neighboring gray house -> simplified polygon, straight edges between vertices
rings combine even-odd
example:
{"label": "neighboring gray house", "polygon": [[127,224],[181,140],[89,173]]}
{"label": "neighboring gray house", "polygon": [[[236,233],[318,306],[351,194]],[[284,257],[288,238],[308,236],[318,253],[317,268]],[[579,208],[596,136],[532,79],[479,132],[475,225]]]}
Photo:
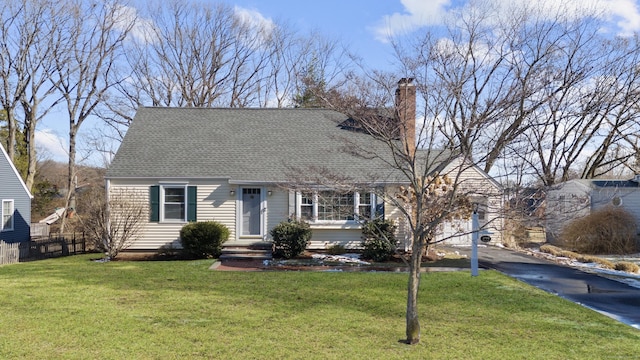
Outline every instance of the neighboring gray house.
{"label": "neighboring gray house", "polygon": [[[247,246],[257,242],[270,240],[270,230],[277,224],[293,217],[308,220],[314,232],[310,247],[318,249],[338,244],[348,247],[358,247],[361,240],[361,220],[379,216],[395,220],[399,227],[398,238],[408,242],[407,228],[399,209],[384,201],[381,192],[392,195],[407,179],[379,158],[356,156],[345,150],[362,147],[376,154],[389,154],[389,148],[354,127],[346,115],[327,109],[176,108],[144,107],[139,109],[105,177],[108,197],[120,194],[148,205],[149,218],[140,237],[130,246],[129,250],[151,250],[166,246],[179,246],[179,230],[189,221],[215,220],[227,225],[231,233],[229,244]],[[461,176],[466,184],[477,188],[478,197],[483,206],[486,223],[496,218],[502,204],[499,185],[477,167],[465,167]],[[434,157],[441,173],[454,172],[462,167],[462,159],[454,158],[449,151],[424,151]],[[469,227],[466,219],[443,227],[441,236],[449,236]],[[415,87],[409,83],[409,97],[397,99],[415,108]],[[451,241],[470,242],[470,237],[466,235]],[[415,128],[415,115],[403,118],[412,118],[409,127]],[[501,242],[496,229],[495,242]]]}
{"label": "neighboring gray house", "polygon": [[589,215],[593,211],[609,206],[621,207],[633,215],[640,226],[640,175],[628,180],[612,179],[575,179],[555,185],[546,194],[546,208],[545,212],[547,236],[549,241],[557,239],[564,225],[571,220]]}
{"label": "neighboring gray house", "polygon": [[0,158],[0,240],[7,242],[20,242],[29,241],[30,237],[31,205],[32,196],[4,148],[0,146],[1,151]]}

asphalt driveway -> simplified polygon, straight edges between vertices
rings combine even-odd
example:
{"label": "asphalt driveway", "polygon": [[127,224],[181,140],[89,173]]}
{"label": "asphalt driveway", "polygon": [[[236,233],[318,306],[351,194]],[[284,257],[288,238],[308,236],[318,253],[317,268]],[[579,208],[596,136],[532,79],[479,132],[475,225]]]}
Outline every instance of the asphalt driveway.
{"label": "asphalt driveway", "polygon": [[[494,247],[481,247],[478,249],[479,265],[484,268],[494,269],[519,280],[582,305],[611,317],[640,330],[640,289],[600,275],[579,270],[510,250]],[[464,253],[470,256],[471,248],[456,248],[460,253]]]}

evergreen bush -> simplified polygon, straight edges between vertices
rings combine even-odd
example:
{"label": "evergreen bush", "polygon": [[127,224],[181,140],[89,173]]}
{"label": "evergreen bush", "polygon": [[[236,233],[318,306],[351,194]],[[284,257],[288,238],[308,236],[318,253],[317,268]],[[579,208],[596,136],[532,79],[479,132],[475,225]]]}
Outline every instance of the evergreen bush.
{"label": "evergreen bush", "polygon": [[384,261],[389,259],[394,254],[398,244],[395,234],[397,226],[390,220],[377,219],[364,223],[362,230],[362,236],[363,258],[375,261]]}
{"label": "evergreen bush", "polygon": [[312,231],[307,222],[296,220],[291,220],[289,221],[281,222],[272,229],[270,233],[273,240],[273,256],[276,258],[282,258],[289,259],[300,255],[306,248],[312,236]]}
{"label": "evergreen bush", "polygon": [[223,243],[228,240],[230,234],[229,230],[225,225],[215,221],[207,221],[205,222],[193,222],[183,226],[180,232],[180,239],[184,255],[189,258],[216,258],[220,256]]}

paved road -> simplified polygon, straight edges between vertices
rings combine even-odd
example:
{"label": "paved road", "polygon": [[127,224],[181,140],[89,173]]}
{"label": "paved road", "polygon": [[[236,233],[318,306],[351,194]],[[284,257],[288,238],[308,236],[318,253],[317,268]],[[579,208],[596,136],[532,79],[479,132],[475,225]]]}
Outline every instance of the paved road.
{"label": "paved road", "polygon": [[[494,247],[479,247],[478,252],[480,267],[495,269],[505,274],[562,297],[597,311],[636,328],[640,330],[640,289],[596,274],[587,273],[576,269],[513,251]],[[461,248],[457,250],[470,256],[471,248]]]}

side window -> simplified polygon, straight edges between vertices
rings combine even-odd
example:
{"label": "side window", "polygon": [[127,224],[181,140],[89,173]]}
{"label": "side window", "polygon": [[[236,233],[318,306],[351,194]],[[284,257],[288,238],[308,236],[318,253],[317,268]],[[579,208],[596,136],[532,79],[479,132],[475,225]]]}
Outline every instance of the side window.
{"label": "side window", "polygon": [[14,227],[13,215],[14,213],[14,200],[2,200],[2,204],[1,213],[2,217],[0,227],[0,231],[12,231]]}
{"label": "side window", "polygon": [[164,221],[173,222],[196,221],[197,215],[197,189],[195,186],[173,185],[163,185],[159,186],[150,186],[150,222],[157,222]]}

